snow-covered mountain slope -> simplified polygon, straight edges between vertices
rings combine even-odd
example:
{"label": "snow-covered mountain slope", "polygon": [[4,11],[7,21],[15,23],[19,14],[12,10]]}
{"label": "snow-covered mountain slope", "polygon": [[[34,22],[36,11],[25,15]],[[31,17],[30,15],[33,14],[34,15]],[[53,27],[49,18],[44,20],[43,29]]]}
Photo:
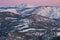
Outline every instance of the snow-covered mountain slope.
{"label": "snow-covered mountain slope", "polygon": [[[45,16],[51,18],[60,18],[60,7],[56,6],[55,7],[53,6],[38,6],[36,7],[32,6],[33,7],[26,6],[22,6],[24,5],[17,7],[18,6],[14,7],[0,7],[0,8],[4,8],[5,10],[4,11],[10,11],[15,13],[19,12],[18,13],[25,15],[35,14]],[[3,11],[4,10],[0,9],[1,10]]]}
{"label": "snow-covered mountain slope", "polygon": [[51,18],[60,18],[60,7],[41,7],[40,9],[39,7],[39,12],[36,14],[44,16]]}
{"label": "snow-covered mountain slope", "polygon": [[[16,8],[15,7],[13,8],[13,7],[8,7],[7,9],[2,9],[0,10],[0,36],[6,36],[6,35],[9,35],[7,33],[9,33],[9,32],[14,32],[17,31],[18,32],[26,33],[26,36],[28,34],[28,36],[37,36],[36,34],[38,34],[38,36],[44,35],[43,37],[45,37],[46,36],[47,38],[46,39],[47,39],[48,37],[52,37],[55,36],[56,34],[55,34],[56,33],[55,30],[60,31],[59,29],[56,28],[60,28],[60,7],[48,7],[48,6],[44,6],[44,7],[43,6],[38,6],[38,7],[29,7],[27,6],[27,7],[21,7],[21,8],[20,7],[16,7]],[[53,36],[52,36],[52,33],[53,33]],[[51,36],[48,36],[48,35],[51,35]],[[40,33],[41,33],[41,34]],[[45,35],[44,34],[45,34]],[[44,38],[43,39],[44,39]]]}
{"label": "snow-covered mountain slope", "polygon": [[[55,19],[60,18],[60,7],[54,7],[50,6],[52,7],[46,6],[48,7],[44,6],[46,7],[42,6],[37,6],[39,7],[32,7],[30,8],[28,7],[24,9],[26,10],[22,9],[21,8],[22,13],[26,14],[24,13],[28,14],[35,14],[48,17],[51,18],[57,18]],[[37,11],[34,11],[35,10]],[[32,12],[33,12],[34,13],[32,13]]]}

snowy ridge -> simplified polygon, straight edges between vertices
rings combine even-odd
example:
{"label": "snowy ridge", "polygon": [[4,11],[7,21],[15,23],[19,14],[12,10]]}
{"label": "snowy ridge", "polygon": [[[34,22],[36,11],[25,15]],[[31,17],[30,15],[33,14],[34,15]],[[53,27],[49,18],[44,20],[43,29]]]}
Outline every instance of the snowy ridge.
{"label": "snowy ridge", "polygon": [[[14,12],[22,13],[22,14],[37,14],[37,15],[42,15],[42,16],[50,17],[50,18],[60,18],[60,7],[57,6],[54,7],[54,6],[50,6],[50,7],[49,6],[38,6],[38,7],[33,7],[33,6],[32,7],[29,7],[29,6],[24,6],[23,5],[18,7],[17,6],[14,7],[13,5],[12,7],[0,7],[0,9],[2,11],[4,10],[5,11],[5,10],[8,11],[8,10],[14,11]],[[5,8],[2,10],[1,8]],[[34,13],[30,13],[34,11]],[[33,10],[36,10],[36,11]],[[38,11],[36,12],[36,11]]]}
{"label": "snowy ridge", "polygon": [[[60,30],[57,29],[60,28],[60,7],[48,7],[48,6],[28,7],[28,6],[26,6],[25,7],[24,6],[20,8],[20,7],[7,7],[8,8],[0,9],[0,34],[1,34],[1,36],[5,36],[6,35],[6,33],[9,33],[9,32],[15,32],[15,31],[22,32],[22,33],[29,33],[30,31],[31,33],[35,33],[35,32],[42,33],[42,35],[44,35],[43,37],[49,37],[49,35],[51,35],[50,37],[52,37],[52,32],[54,37],[56,34],[55,30],[60,31]],[[59,35],[59,33],[57,33],[57,35]],[[44,35],[44,33],[46,34]],[[43,32],[43,33],[42,32]],[[8,35],[8,34],[7,34]],[[37,36],[37,35],[36,35]],[[39,35],[38,36],[39,36]],[[43,39],[44,39],[44,38]]]}

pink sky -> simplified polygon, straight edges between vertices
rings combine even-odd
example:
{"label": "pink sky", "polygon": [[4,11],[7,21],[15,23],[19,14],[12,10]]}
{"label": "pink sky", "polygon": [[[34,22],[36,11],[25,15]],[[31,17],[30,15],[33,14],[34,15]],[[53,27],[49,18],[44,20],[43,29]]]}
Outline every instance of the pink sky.
{"label": "pink sky", "polygon": [[34,5],[42,5],[47,6],[45,5],[52,6],[60,6],[60,0],[0,0],[0,6],[13,5],[18,5],[22,3],[24,3]]}

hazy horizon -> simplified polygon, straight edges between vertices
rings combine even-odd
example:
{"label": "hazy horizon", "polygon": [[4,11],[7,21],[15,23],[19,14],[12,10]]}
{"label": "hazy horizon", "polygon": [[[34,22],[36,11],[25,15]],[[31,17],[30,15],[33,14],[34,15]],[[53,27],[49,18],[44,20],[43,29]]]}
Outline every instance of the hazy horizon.
{"label": "hazy horizon", "polygon": [[37,5],[44,6],[60,6],[60,0],[36,0],[38,1],[32,0],[0,0],[0,6],[14,6],[22,4],[22,3],[30,5],[33,5],[36,6],[34,5],[39,6]]}

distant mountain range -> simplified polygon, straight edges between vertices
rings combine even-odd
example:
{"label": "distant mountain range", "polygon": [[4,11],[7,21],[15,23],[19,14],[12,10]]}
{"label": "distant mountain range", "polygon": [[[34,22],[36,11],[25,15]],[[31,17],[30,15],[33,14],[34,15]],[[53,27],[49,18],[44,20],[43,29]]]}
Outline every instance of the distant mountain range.
{"label": "distant mountain range", "polygon": [[56,18],[56,19],[60,18],[60,7],[58,6],[54,6],[56,7],[52,6],[48,7],[50,6],[42,6],[34,7],[22,6],[10,6],[12,7],[8,6],[10,7],[0,7],[0,11],[1,9],[2,11],[5,10],[9,11],[6,9],[13,10],[11,9],[17,10],[13,12],[18,12],[20,15],[20,13],[25,15],[26,13],[26,15],[29,14],[27,15],[31,14],[35,14],[45,16],[51,18]]}

